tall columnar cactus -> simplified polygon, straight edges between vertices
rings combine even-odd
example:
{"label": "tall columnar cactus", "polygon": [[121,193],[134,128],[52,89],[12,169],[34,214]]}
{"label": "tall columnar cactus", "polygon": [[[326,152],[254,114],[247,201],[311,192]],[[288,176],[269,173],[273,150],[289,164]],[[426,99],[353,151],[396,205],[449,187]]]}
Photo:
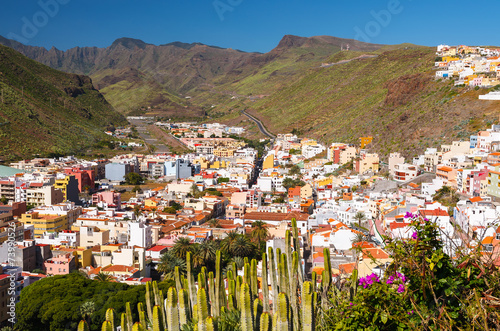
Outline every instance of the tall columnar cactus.
{"label": "tall columnar cactus", "polygon": [[114,323],[114,310],[112,308],[108,308],[106,311],[105,318],[106,316],[106,321],[109,321],[111,323],[111,327],[113,331],[115,330]]}
{"label": "tall columnar cactus", "polygon": [[177,292],[174,287],[170,287],[167,293],[166,316],[167,321],[168,331],[180,331],[179,314],[179,310],[177,304],[178,303]]}
{"label": "tall columnar cactus", "polygon": [[311,282],[313,287],[312,288],[312,292],[316,292],[317,282],[317,273],[314,271],[313,270],[311,277]]}
{"label": "tall columnar cactus", "polygon": [[87,322],[85,320],[81,320],[78,325],[78,327],[77,331],[89,331],[89,328]]}
{"label": "tall columnar cactus", "polygon": [[234,309],[237,307],[237,303],[235,302],[236,290],[236,281],[232,279],[228,281],[228,308],[230,309]]}
{"label": "tall columnar cactus", "polygon": [[153,308],[153,319],[152,321],[153,331],[161,331],[165,330],[163,328],[162,314],[161,311],[162,311],[161,307],[157,305],[156,304]]}
{"label": "tall columnar cactus", "polygon": [[209,301],[208,299],[209,304],[208,309],[209,307],[209,315],[213,315],[214,313],[214,307],[213,305],[215,301],[215,290],[216,292],[215,285],[215,281],[213,272],[209,272],[208,289],[210,290],[208,291],[209,297]]}
{"label": "tall columnar cactus", "polygon": [[156,281],[154,281],[153,284],[153,291],[155,299],[155,305],[160,306],[161,318],[163,329],[167,328],[165,311],[164,302],[164,298],[163,293],[162,291],[158,289],[158,286]]}
{"label": "tall columnar cactus", "polygon": [[315,331],[315,323],[313,297],[313,285],[307,281],[303,283],[302,290],[302,295],[301,299],[302,307],[301,311],[302,315],[302,330],[307,331]]}
{"label": "tall columnar cactus", "polygon": [[259,297],[257,270],[257,261],[254,259],[251,260],[250,274],[250,278],[251,282],[250,281],[251,289],[251,294],[252,300],[254,300]]}
{"label": "tall columnar cactus", "polygon": [[225,292],[223,292],[224,289],[222,277],[222,260],[221,251],[217,251],[216,256],[215,285],[215,302],[212,302],[213,307],[212,314],[214,317],[218,317],[220,313],[220,309],[224,304],[223,296],[225,299]]}
{"label": "tall columnar cactus", "polygon": [[241,300],[241,286],[244,282],[243,283],[243,278],[240,276],[239,275],[236,279],[236,298],[238,310],[239,308],[240,310],[242,305]]}
{"label": "tall columnar cactus", "polygon": [[[229,294],[228,297],[228,309],[231,310],[235,310],[237,309],[235,301],[235,298],[233,294]],[[222,308],[224,308],[223,306]]]}
{"label": "tall columnar cactus", "polygon": [[351,302],[354,298],[357,292],[358,280],[358,270],[356,269],[354,269],[351,276],[351,280],[350,297]]}
{"label": "tall columnar cactus", "polygon": [[292,275],[290,279],[290,294],[291,304],[293,316],[293,323],[295,331],[300,329],[298,300],[297,297],[297,287],[298,277],[299,259],[298,261],[299,256],[297,251],[294,251],[292,255],[292,261],[291,265]]}
{"label": "tall columnar cactus", "polygon": [[263,309],[262,300],[261,300],[257,298],[257,299],[254,300],[253,305],[253,309],[254,323],[255,327],[260,326],[260,319],[263,312]]}
{"label": "tall columnar cactus", "polygon": [[301,264],[302,257],[300,249],[299,231],[298,230],[297,223],[295,218],[292,218],[291,222],[292,224],[292,231],[293,237],[294,249],[298,254],[299,259],[298,280],[301,287],[304,281],[304,277],[303,270]]}
{"label": "tall columnar cactus", "polygon": [[132,327],[132,329],[130,330],[135,331],[146,331],[146,329],[142,327],[142,325],[140,323],[136,322]]}
{"label": "tall columnar cactus", "polygon": [[271,281],[272,297],[273,307],[277,301],[279,290],[278,290],[277,271],[276,272],[277,267],[274,257],[274,252],[272,247],[268,247],[269,263],[269,270],[271,274]]}
{"label": "tall columnar cactus", "polygon": [[144,310],[140,311],[139,312],[139,322],[144,329],[148,328],[147,327],[146,314]]}
{"label": "tall columnar cactus", "polygon": [[279,294],[277,310],[278,315],[277,318],[277,330],[282,331],[289,331],[291,328],[291,323],[289,319],[289,306],[288,299],[285,293],[283,293],[283,292]]}
{"label": "tall columnar cactus", "polygon": [[197,301],[197,305],[198,331],[207,331],[206,322],[206,320],[208,316],[208,305],[206,293],[205,289],[201,288],[199,290],[198,288]]}
{"label": "tall columnar cactus", "polygon": [[176,289],[178,294],[183,287],[182,282],[182,281],[180,273],[180,269],[179,266],[175,266],[174,271],[174,276],[176,284]]}
{"label": "tall columnar cactus", "polygon": [[259,329],[261,331],[270,331],[272,330],[271,325],[271,315],[267,312],[263,312],[260,318],[260,322]]}
{"label": "tall columnar cactus", "polygon": [[285,239],[286,257],[289,264],[287,270],[288,274],[285,276],[290,280],[292,280],[292,255],[291,238],[291,234],[290,230],[287,230],[285,234]]}
{"label": "tall columnar cactus", "polygon": [[262,259],[262,284],[261,282],[263,297],[263,309],[266,313],[270,311],[269,298],[269,288],[268,273],[267,258],[267,254],[263,252]]}
{"label": "tall columnar cactus", "polygon": [[249,284],[247,285],[251,286],[251,278],[250,265],[249,263],[245,263],[244,266],[244,272],[243,277],[244,283]]}
{"label": "tall columnar cactus", "polygon": [[185,289],[181,289],[178,294],[178,300],[179,318],[180,326],[186,325],[190,320],[190,315],[191,317],[187,291]]}
{"label": "tall columnar cactus", "polygon": [[214,331],[216,330],[215,325],[213,318],[209,316],[210,317],[207,317],[206,321],[206,325],[207,331]]}
{"label": "tall columnar cactus", "polygon": [[112,326],[111,322],[107,321],[104,321],[102,325],[102,329],[100,330],[105,331],[114,331],[112,327]]}
{"label": "tall columnar cactus", "polygon": [[330,253],[329,248],[324,248],[324,268],[322,276],[322,287],[321,300],[323,309],[325,310],[327,309],[328,297],[328,292],[330,288],[332,282],[331,265]]}
{"label": "tall columnar cactus", "polygon": [[121,330],[126,331],[130,331],[131,329],[132,328],[128,325],[127,320],[126,313],[122,313],[121,316],[121,321],[120,326],[121,324]]}
{"label": "tall columnar cactus", "polygon": [[241,305],[240,309],[241,313],[240,326],[242,331],[253,331],[253,323],[252,304],[249,284],[245,283],[241,285],[241,289],[240,293],[241,299],[240,298]]}
{"label": "tall columnar cactus", "polygon": [[280,292],[289,293],[289,288],[288,283],[289,279],[288,274],[288,267],[286,254],[282,253],[280,259],[279,268],[280,288]]}
{"label": "tall columnar cactus", "polygon": [[127,302],[126,305],[126,321],[128,326],[128,330],[130,331],[131,330],[134,323],[133,322],[132,312],[131,307],[129,302]]}
{"label": "tall columnar cactus", "polygon": [[146,292],[145,296],[147,311],[149,320],[152,320],[153,316],[152,315],[152,300],[150,292],[150,282],[147,282],[146,285]]}
{"label": "tall columnar cactus", "polygon": [[194,276],[192,272],[191,253],[192,252],[187,252],[186,256],[187,276],[188,283],[189,289],[189,294],[191,306],[192,310],[193,310],[193,306],[197,303],[197,299]]}

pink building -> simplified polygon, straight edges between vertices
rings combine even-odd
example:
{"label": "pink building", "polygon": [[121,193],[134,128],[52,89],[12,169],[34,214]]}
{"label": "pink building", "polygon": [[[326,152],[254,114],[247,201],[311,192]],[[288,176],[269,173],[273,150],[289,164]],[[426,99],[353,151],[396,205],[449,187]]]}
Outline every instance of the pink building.
{"label": "pink building", "polygon": [[106,192],[101,192],[93,194],[92,197],[92,203],[93,205],[97,205],[102,202],[103,203],[107,203],[108,207],[120,209],[121,207],[121,194],[113,191],[104,191]]}
{"label": "pink building", "polygon": [[245,213],[245,205],[243,204],[236,205],[234,204],[229,204],[226,208],[226,219],[232,219],[239,218],[243,218],[243,217]]}
{"label": "pink building", "polygon": [[44,263],[44,270],[47,275],[65,275],[76,269],[75,257],[71,253],[67,253],[47,260]]}

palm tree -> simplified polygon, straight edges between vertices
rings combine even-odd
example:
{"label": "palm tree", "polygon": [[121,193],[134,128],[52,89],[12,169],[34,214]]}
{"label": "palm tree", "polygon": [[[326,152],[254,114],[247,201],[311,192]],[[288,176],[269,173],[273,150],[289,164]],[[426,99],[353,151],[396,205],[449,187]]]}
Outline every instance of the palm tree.
{"label": "palm tree", "polygon": [[361,224],[362,222],[365,218],[365,214],[363,212],[359,211],[355,214],[354,219],[356,219],[358,222],[359,229],[360,228],[363,226]]}
{"label": "palm tree", "polygon": [[244,235],[239,235],[234,242],[232,246],[231,252],[234,256],[247,257],[251,255],[253,253],[254,247],[252,243],[248,237]]}
{"label": "palm tree", "polygon": [[100,272],[95,276],[94,280],[102,282],[108,282],[114,278],[108,273]]}
{"label": "palm tree", "polygon": [[269,234],[267,227],[267,224],[264,222],[259,220],[252,223],[252,227],[251,238],[257,242],[258,243],[259,251],[261,251],[262,242],[266,240]]}
{"label": "palm tree", "polygon": [[206,266],[214,262],[216,258],[216,249],[215,245],[213,241],[205,241],[200,244],[196,246],[195,254],[193,254],[194,261],[195,266]]}
{"label": "palm tree", "polygon": [[175,279],[175,267],[179,267],[179,271],[181,275],[185,275],[187,268],[185,259],[181,259],[173,254],[172,250],[170,250],[160,256],[160,262],[157,267],[158,272],[162,273],[167,279]]}
{"label": "palm tree", "polygon": [[83,319],[87,321],[88,322],[86,323],[90,325],[90,321],[91,317],[95,311],[95,303],[92,301],[85,301],[80,307],[80,314],[81,314]]}
{"label": "palm tree", "polygon": [[362,243],[360,242],[366,241],[366,236],[362,233],[356,233],[355,237],[351,240],[352,245],[353,244],[358,243]]}
{"label": "palm tree", "polygon": [[232,231],[226,234],[228,235],[222,240],[221,245],[221,250],[226,253],[226,254],[231,255],[234,243],[236,240],[240,235],[240,234],[235,231]]}
{"label": "palm tree", "polygon": [[174,246],[172,248],[172,253],[178,258],[185,260],[187,252],[189,252],[193,251],[193,246],[192,246],[189,238],[185,237],[180,237],[174,242]]}
{"label": "palm tree", "polygon": [[219,219],[211,218],[213,219],[211,219],[207,222],[210,227],[213,228],[221,228],[221,223]]}

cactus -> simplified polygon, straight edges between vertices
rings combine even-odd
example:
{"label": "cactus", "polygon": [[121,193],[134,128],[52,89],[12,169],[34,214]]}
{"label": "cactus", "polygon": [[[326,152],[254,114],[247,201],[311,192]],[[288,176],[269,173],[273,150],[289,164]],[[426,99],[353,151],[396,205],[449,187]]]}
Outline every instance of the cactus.
{"label": "cactus", "polygon": [[293,236],[294,250],[298,253],[299,263],[298,276],[298,280],[301,287],[304,281],[304,277],[303,270],[301,264],[302,257],[300,251],[300,247],[299,234],[296,219],[294,218],[293,217],[291,221],[292,225],[292,232]]}
{"label": "cactus", "polygon": [[[273,331],[277,331],[278,329],[278,312],[276,311],[273,315],[272,325],[272,329]],[[278,298],[280,297],[277,297],[277,301],[279,300]]]}
{"label": "cactus", "polygon": [[141,325],[145,330],[147,329],[146,314],[144,310],[140,311],[139,312],[139,322]]}
{"label": "cactus", "polygon": [[213,272],[209,272],[209,279],[208,284],[209,284],[208,288],[209,290],[208,292],[209,298],[208,302],[210,303],[209,310],[209,315],[214,315],[214,311],[215,293],[216,292],[215,285],[215,281]]}
{"label": "cactus", "polygon": [[260,319],[259,330],[262,331],[271,331],[271,317],[269,313],[265,312],[261,315]]}
{"label": "cactus", "polygon": [[194,321],[196,325],[195,325],[197,328],[197,323],[199,318],[198,313],[198,305],[196,304],[194,305],[193,316],[193,321]]}
{"label": "cactus", "polygon": [[351,302],[354,298],[357,292],[358,280],[358,270],[356,269],[354,269],[351,276],[351,280],[350,297]]}
{"label": "cactus", "polygon": [[192,252],[187,252],[186,256],[187,276],[189,292],[188,291],[189,294],[191,305],[192,310],[197,301],[197,298],[195,286],[194,276],[192,272],[191,253]]}
{"label": "cactus", "polygon": [[112,327],[112,325],[110,321],[104,321],[102,325],[102,329],[100,330],[105,331],[114,331]]}
{"label": "cactus", "polygon": [[229,294],[228,299],[228,309],[231,310],[235,310],[236,308],[235,303],[235,299],[233,294]]}
{"label": "cactus", "polygon": [[184,289],[180,289],[182,290],[178,292],[178,300],[179,318],[180,326],[187,325],[190,320],[190,314],[188,296],[187,291]]}
{"label": "cactus", "polygon": [[126,320],[126,315],[127,314],[123,313],[121,315],[121,321],[120,326],[121,324],[121,330],[125,331],[129,331],[129,329],[131,329],[128,325],[127,321]]}
{"label": "cactus", "polygon": [[299,263],[298,256],[299,256],[297,251],[294,251],[292,255],[291,271],[292,275],[290,279],[290,293],[292,313],[294,329],[297,330],[300,330],[299,311],[297,295],[297,285],[298,273]]}
{"label": "cactus", "polygon": [[114,323],[114,310],[112,308],[108,308],[106,311],[105,318],[106,316],[106,321],[109,321],[111,323],[111,327],[113,331],[115,330]]}
{"label": "cactus", "polygon": [[236,294],[237,308],[240,309],[241,309],[242,305],[241,300],[241,286],[243,283],[243,278],[240,276],[239,275],[236,279]]}
{"label": "cactus", "polygon": [[85,320],[81,320],[78,325],[78,327],[77,331],[89,331],[89,328],[87,322]]}
{"label": "cactus", "polygon": [[215,285],[214,283],[215,291],[215,302],[212,302],[213,309],[212,310],[212,314],[214,317],[218,317],[220,313],[220,309],[225,301],[221,298],[226,296],[223,292],[224,288],[223,286],[222,275],[221,265],[222,261],[221,251],[217,251],[216,256],[216,264]]}
{"label": "cactus", "polygon": [[127,327],[129,331],[132,329],[134,322],[133,324],[132,312],[131,307],[129,302],[127,302],[126,305],[126,317]]}
{"label": "cactus", "polygon": [[146,329],[142,327],[143,326],[139,323],[137,322],[133,325],[132,330],[133,331],[146,331]]}
{"label": "cactus", "polygon": [[302,306],[302,330],[307,331],[312,331],[316,329],[314,324],[315,320],[314,316],[313,295],[313,291],[312,293],[313,285],[307,281],[303,283],[302,290],[302,302],[301,300]]}
{"label": "cactus", "polygon": [[254,323],[255,327],[260,326],[260,319],[263,312],[263,305],[261,300],[257,298],[257,299],[254,300],[253,309]]}
{"label": "cactus", "polygon": [[236,309],[235,294],[236,296],[236,284],[235,280],[229,280],[228,285],[228,308],[231,309]]}
{"label": "cactus", "polygon": [[179,310],[177,307],[177,301],[178,303],[176,288],[170,287],[167,293],[166,315],[167,321],[168,331],[180,331],[179,325],[180,327],[179,318]]}
{"label": "cactus", "polygon": [[240,297],[241,296],[240,300],[241,306],[240,305],[241,314],[240,325],[242,331],[253,331],[253,323],[252,308],[252,304],[249,284],[245,283],[241,285]]}
{"label": "cactus", "polygon": [[313,287],[312,288],[312,292],[316,292],[317,282],[317,273],[314,271],[313,270],[311,277],[311,282]]}
{"label": "cactus", "polygon": [[261,285],[263,294],[263,309],[266,313],[270,311],[269,298],[269,287],[268,274],[267,257],[266,253],[263,253],[262,258],[262,281]]}
{"label": "cactus", "polygon": [[[145,296],[147,311],[149,320],[152,320],[153,316],[152,315],[152,305],[150,291],[150,282],[147,282],[146,285],[146,292]],[[130,325],[132,325],[131,323]]]}
{"label": "cactus", "polygon": [[283,292],[288,293],[289,291],[289,287],[287,283],[289,279],[288,273],[287,260],[286,254],[282,253],[280,258],[279,269],[280,292]]}
{"label": "cactus", "polygon": [[276,326],[277,330],[282,331],[287,331],[291,330],[291,327],[289,319],[289,306],[288,299],[285,293],[280,293],[279,296],[278,300],[277,313],[278,313],[277,320],[277,324]]}
{"label": "cactus", "polygon": [[251,283],[251,282],[250,263],[245,263],[244,266],[244,273],[243,277],[244,283],[248,284],[250,287]]}
{"label": "cactus", "polygon": [[181,276],[180,278],[180,268],[177,266],[175,266],[174,271],[174,277],[176,284],[176,289],[178,294],[182,288],[183,288]]}
{"label": "cactus", "polygon": [[197,300],[198,324],[198,330],[201,331],[205,331],[207,330],[206,325],[206,320],[208,316],[208,305],[206,293],[205,289],[201,288],[199,289],[198,290]]}
{"label": "cactus", "polygon": [[212,317],[207,317],[206,322],[206,327],[207,331],[213,331],[217,330],[215,328],[214,321]]}
{"label": "cactus", "polygon": [[163,324],[161,311],[162,311],[161,307],[157,305],[156,304],[153,308],[153,319],[152,321],[153,331],[163,331]]}
{"label": "cactus", "polygon": [[257,272],[257,261],[254,259],[251,260],[250,273],[250,278],[251,294],[252,300],[253,300],[259,297],[258,283]]}
{"label": "cactus", "polygon": [[271,280],[272,298],[273,306],[277,300],[279,291],[278,290],[278,284],[276,272],[276,264],[275,264],[273,248],[269,246],[268,250],[269,260],[269,268],[271,275]]}

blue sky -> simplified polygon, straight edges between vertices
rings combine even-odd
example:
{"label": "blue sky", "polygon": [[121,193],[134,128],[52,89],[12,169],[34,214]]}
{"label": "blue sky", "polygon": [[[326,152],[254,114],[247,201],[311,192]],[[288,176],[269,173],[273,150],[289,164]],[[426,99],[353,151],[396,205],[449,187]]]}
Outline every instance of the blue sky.
{"label": "blue sky", "polygon": [[328,35],[385,44],[410,43],[433,46],[439,44],[500,45],[498,30],[498,0],[486,0],[474,3],[459,0],[438,2],[423,0],[343,1],[337,0],[112,0],[19,0],[3,2],[0,14],[0,35],[17,39],[27,44],[49,48],[53,46],[63,50],[77,46],[109,46],[116,38],[127,37],[140,39],[152,44],[162,44],[175,41],[196,42],[250,51],[268,52],[274,47],[285,34],[304,36]]}

